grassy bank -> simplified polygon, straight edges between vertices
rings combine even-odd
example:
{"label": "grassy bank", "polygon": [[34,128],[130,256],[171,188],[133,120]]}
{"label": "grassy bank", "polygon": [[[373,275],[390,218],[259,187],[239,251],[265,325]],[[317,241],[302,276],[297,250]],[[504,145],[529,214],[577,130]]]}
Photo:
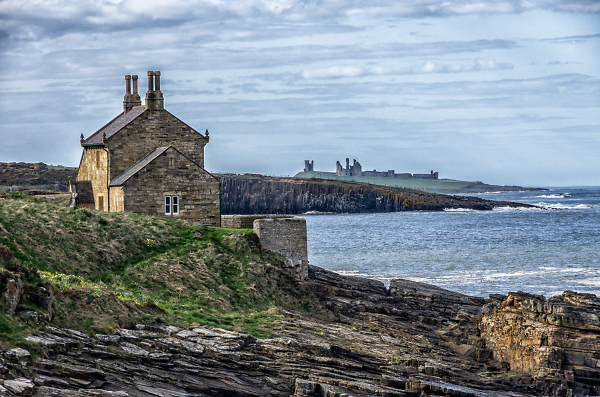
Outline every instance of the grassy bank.
{"label": "grassy bank", "polygon": [[398,187],[408,189],[424,190],[431,193],[452,194],[489,192],[500,191],[508,191],[531,190],[533,188],[526,188],[518,186],[503,186],[486,184],[479,181],[474,182],[446,179],[439,179],[435,180],[431,179],[403,178],[374,177],[362,176],[338,176],[332,172],[311,171],[297,173],[293,178],[304,179],[316,178],[337,181],[352,181],[390,187]]}
{"label": "grassy bank", "polygon": [[[251,230],[214,228],[192,224],[188,222],[120,213],[109,213],[90,210],[69,208],[66,201],[53,201],[40,199],[20,193],[0,195],[0,256],[1,288],[6,288],[8,280],[20,277],[23,281],[24,296],[34,298],[22,300],[16,312],[33,311],[43,314],[52,325],[80,329],[90,332],[109,332],[115,327],[129,326],[137,322],[167,322],[184,326],[195,325],[213,325],[265,336],[283,308],[302,305],[301,293],[291,279],[281,272],[279,264],[282,259],[279,255],[259,250],[257,240]],[[13,343],[36,328],[35,321],[28,319],[29,324],[3,313],[8,303],[4,298],[0,324],[1,340]],[[50,284],[54,293],[54,302],[51,308],[44,306],[36,296],[48,294]]]}

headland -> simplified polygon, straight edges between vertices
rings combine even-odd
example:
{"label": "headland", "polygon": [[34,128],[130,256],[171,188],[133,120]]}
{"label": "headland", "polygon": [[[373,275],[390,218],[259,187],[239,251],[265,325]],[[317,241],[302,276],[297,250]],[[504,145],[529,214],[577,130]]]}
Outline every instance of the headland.
{"label": "headland", "polygon": [[351,181],[381,186],[394,187],[422,190],[431,193],[456,194],[498,192],[541,190],[545,189],[516,186],[506,186],[487,184],[480,181],[470,182],[445,178],[439,179],[439,172],[432,170],[428,173],[395,172],[395,170],[379,171],[375,170],[369,171],[363,170],[362,165],[355,159],[350,164],[350,159],[346,157],[346,164],[344,168],[338,160],[335,172],[314,171],[314,161],[305,160],[305,166],[303,171],[297,173],[293,178],[306,179],[317,179],[343,181]]}

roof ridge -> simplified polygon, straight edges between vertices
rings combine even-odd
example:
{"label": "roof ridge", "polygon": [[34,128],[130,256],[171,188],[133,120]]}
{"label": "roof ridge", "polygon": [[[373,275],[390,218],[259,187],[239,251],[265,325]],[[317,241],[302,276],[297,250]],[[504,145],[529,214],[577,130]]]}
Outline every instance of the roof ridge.
{"label": "roof ridge", "polygon": [[130,111],[120,114],[94,133],[83,142],[82,146],[94,145],[98,145],[102,143],[102,133],[108,131],[107,138],[109,138],[118,132],[138,117],[145,112],[146,108],[142,106],[132,108]]}

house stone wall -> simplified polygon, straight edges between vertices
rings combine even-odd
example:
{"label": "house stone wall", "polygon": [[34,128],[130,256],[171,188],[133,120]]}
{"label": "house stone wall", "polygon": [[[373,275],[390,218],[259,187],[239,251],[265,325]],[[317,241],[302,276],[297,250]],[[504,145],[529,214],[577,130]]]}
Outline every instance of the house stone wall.
{"label": "house stone wall", "polygon": [[[221,226],[220,211],[220,182],[209,173],[174,149],[170,148],[125,182],[122,187],[123,197],[123,211],[146,215],[190,220],[202,224],[217,226]],[[165,195],[179,196],[179,215],[165,215],[164,200]]]}
{"label": "house stone wall", "polygon": [[111,212],[124,212],[124,196],[123,189],[120,185],[116,187],[110,187]]}
{"label": "house stone wall", "polygon": [[308,277],[307,231],[306,225],[306,221],[303,217],[293,216],[295,217],[277,218],[265,218],[255,220],[253,226],[254,232],[259,238],[261,248],[282,254],[285,258],[284,269],[298,279],[303,280]]}
{"label": "house stone wall", "polygon": [[147,109],[118,132],[106,140],[106,144],[111,154],[110,163],[110,178],[114,179],[147,154],[158,147],[168,146],[172,145],[192,161],[204,168],[204,146],[209,142],[208,138],[200,134],[166,110],[155,110]]}
{"label": "house stone wall", "polygon": [[[99,207],[102,201],[104,211],[108,211],[108,200],[107,163],[107,155],[106,151],[98,147],[91,147],[84,149],[78,172],[77,179],[79,181],[91,181],[95,202],[95,209],[102,209]],[[100,201],[99,197],[103,197]]]}

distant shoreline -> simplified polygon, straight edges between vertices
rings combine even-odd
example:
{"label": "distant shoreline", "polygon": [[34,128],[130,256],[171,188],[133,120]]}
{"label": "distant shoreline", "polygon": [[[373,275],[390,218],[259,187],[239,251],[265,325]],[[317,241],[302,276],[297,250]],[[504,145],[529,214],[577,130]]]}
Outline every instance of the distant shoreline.
{"label": "distant shoreline", "polygon": [[481,193],[509,192],[524,191],[545,191],[549,188],[541,188],[525,187],[513,185],[497,185],[487,184],[480,181],[473,182],[448,179],[395,178],[383,177],[355,176],[338,176],[333,172],[312,171],[308,172],[299,172],[292,178],[299,179],[316,179],[360,182],[379,186],[394,187],[421,190],[431,193],[452,194]]}

